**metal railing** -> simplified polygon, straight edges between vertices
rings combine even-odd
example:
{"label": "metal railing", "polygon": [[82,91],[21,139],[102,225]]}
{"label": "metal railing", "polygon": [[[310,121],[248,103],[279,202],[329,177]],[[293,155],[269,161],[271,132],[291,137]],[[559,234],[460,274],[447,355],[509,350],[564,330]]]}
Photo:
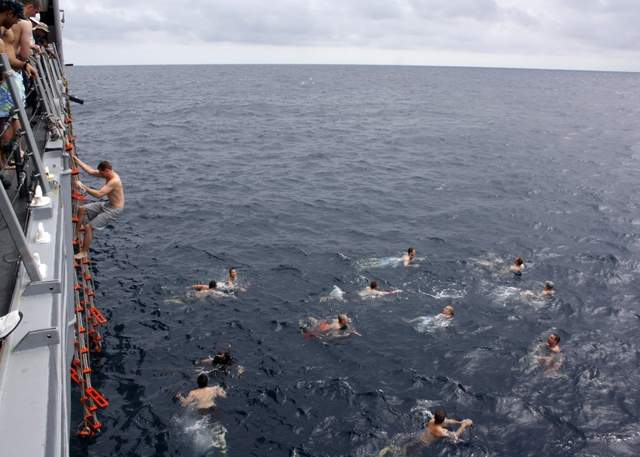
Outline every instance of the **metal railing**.
{"label": "metal railing", "polygon": [[[0,212],[4,220],[28,275],[32,283],[43,281],[38,262],[29,248],[24,230],[13,208],[17,198],[23,197],[30,201],[34,189],[27,188],[30,181],[26,175],[28,169],[33,170],[32,178],[36,178],[44,197],[51,193],[51,186],[47,177],[40,152],[30,123],[39,116],[46,117],[49,122],[49,133],[59,138],[64,138],[64,123],[67,100],[64,90],[61,68],[55,48],[51,48],[51,53],[39,53],[29,59],[38,71],[38,76],[34,81],[39,100],[42,100],[42,105],[33,107],[31,119],[26,110],[16,82],[16,72],[11,68],[7,54],[0,54],[0,74],[14,102],[14,108],[6,122],[10,123],[15,116],[20,121],[20,127],[16,133],[8,159],[13,158],[16,165],[17,192],[12,200],[3,185],[0,185]],[[27,146],[23,157],[21,147],[23,143]],[[44,107],[44,112],[39,111]]]}

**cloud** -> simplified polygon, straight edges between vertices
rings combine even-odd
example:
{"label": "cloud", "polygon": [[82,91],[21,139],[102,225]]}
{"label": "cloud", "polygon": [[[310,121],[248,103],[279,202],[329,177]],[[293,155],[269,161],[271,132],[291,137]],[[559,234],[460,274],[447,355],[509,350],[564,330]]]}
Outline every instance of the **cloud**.
{"label": "cloud", "polygon": [[578,55],[598,56],[607,52],[640,54],[640,0],[459,0],[271,0],[205,0],[180,2],[167,0],[61,0],[67,16],[65,36],[75,42],[162,45],[225,45],[230,43],[244,46],[319,47],[407,50],[443,51],[491,54]]}

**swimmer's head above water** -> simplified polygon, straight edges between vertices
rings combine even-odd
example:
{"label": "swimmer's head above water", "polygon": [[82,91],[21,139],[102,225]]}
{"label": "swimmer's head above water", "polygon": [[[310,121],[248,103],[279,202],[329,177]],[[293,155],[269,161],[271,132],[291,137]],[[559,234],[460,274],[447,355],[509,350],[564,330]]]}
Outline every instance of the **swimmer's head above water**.
{"label": "swimmer's head above water", "polygon": [[510,268],[511,272],[512,272],[516,275],[520,275],[522,274],[522,270],[524,267],[524,261],[522,257],[519,256],[515,258],[514,262]]}
{"label": "swimmer's head above water", "polygon": [[338,322],[340,326],[340,330],[344,330],[348,329],[350,320],[348,316],[345,314],[339,314],[338,317]]}
{"label": "swimmer's head above water", "polygon": [[230,267],[228,271],[229,277],[229,278],[231,281],[235,281],[236,280],[238,275],[237,270],[235,267]]}
{"label": "swimmer's head above water", "polygon": [[446,417],[446,412],[442,409],[440,408],[435,411],[433,418],[435,424],[441,424],[445,421]]}
{"label": "swimmer's head above water", "polygon": [[448,318],[453,318],[455,313],[454,309],[452,305],[447,305],[442,309],[441,314]]}
{"label": "swimmer's head above water", "polygon": [[549,281],[545,281],[544,285],[543,294],[543,295],[547,296],[551,296],[554,295],[555,290],[553,282]]}
{"label": "swimmer's head above water", "polygon": [[203,388],[207,387],[209,379],[208,378],[207,374],[203,373],[200,373],[197,379],[197,383],[199,388]]}
{"label": "swimmer's head above water", "polygon": [[217,284],[215,280],[213,280],[209,282],[209,286],[208,284],[210,290],[215,290],[217,288]]}
{"label": "swimmer's head above water", "polygon": [[407,249],[407,253],[402,256],[402,260],[405,266],[409,266],[416,256],[416,250],[414,247],[410,247]]}
{"label": "swimmer's head above water", "polygon": [[378,289],[378,285],[377,281],[371,281],[369,287],[372,290],[376,290]]}
{"label": "swimmer's head above water", "polygon": [[560,340],[560,336],[554,333],[551,333],[548,338],[547,341],[547,346],[550,351],[555,352],[560,352],[560,348],[559,344]]}

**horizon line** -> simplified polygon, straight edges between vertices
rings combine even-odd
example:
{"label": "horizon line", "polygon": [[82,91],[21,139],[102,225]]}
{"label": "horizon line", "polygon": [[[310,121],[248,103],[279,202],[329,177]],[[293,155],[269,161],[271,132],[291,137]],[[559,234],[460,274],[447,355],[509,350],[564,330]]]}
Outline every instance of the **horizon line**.
{"label": "horizon line", "polygon": [[117,67],[186,66],[326,66],[359,67],[409,67],[432,68],[479,69],[506,70],[524,70],[547,71],[585,72],[602,73],[619,73],[640,74],[640,70],[592,69],[560,68],[556,67],[517,67],[495,66],[453,65],[402,64],[389,64],[373,63],[365,64],[357,63],[353,64],[337,63],[161,63],[147,63],[125,64],[118,63],[110,64],[99,64],[66,62],[65,65],[69,66],[96,67]]}

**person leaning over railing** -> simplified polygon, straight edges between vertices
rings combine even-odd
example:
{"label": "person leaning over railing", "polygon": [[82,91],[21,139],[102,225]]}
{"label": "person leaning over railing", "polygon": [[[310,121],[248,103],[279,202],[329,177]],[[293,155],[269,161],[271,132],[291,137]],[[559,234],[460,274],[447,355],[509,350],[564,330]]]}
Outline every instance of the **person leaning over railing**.
{"label": "person leaning over railing", "polygon": [[[16,24],[12,26],[11,30],[14,36],[13,45],[16,57],[22,61],[28,61],[33,54],[34,50],[33,31],[33,24],[30,19],[34,17],[39,13],[41,6],[41,0],[23,0],[23,14],[24,18],[19,20]],[[33,93],[33,79],[25,70],[22,75],[25,93]],[[24,100],[26,103],[26,96]],[[33,103],[33,96],[31,100]]]}
{"label": "person leaning over railing", "polygon": [[[0,0],[0,24],[2,28],[0,32],[0,53],[6,54],[13,71],[6,72],[0,87],[0,151],[0,169],[6,167],[7,158],[4,149],[14,140],[16,132],[20,129],[20,121],[14,117],[16,105],[10,92],[6,79],[7,74],[14,80],[24,102],[24,87],[22,78],[16,71],[23,70],[32,78],[37,77],[37,71],[26,61],[16,58],[15,45],[16,38],[12,28],[19,20],[25,18],[22,4],[12,0]],[[2,176],[2,184],[7,188],[10,183]]]}

